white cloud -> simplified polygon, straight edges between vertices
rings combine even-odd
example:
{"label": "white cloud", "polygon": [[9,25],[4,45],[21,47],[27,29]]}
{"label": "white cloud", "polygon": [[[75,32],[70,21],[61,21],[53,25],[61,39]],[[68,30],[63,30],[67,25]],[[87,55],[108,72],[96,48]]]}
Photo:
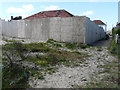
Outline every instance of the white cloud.
{"label": "white cloud", "polygon": [[44,10],[56,10],[60,7],[59,6],[51,5],[52,6],[48,6],[44,7]]}
{"label": "white cloud", "polygon": [[33,10],[34,9],[33,5],[29,4],[30,5],[24,5],[20,8],[10,7],[5,11],[8,13],[25,13]]}
{"label": "white cloud", "polygon": [[25,9],[27,11],[32,11],[34,9],[33,5],[29,4],[30,5],[24,5],[22,6],[24,10]]}
{"label": "white cloud", "polygon": [[24,11],[20,8],[11,7],[7,9],[6,12],[9,13],[20,13]]}
{"label": "white cloud", "polygon": [[81,14],[86,16],[94,14],[94,12],[92,11],[87,11],[85,12],[84,12]]}

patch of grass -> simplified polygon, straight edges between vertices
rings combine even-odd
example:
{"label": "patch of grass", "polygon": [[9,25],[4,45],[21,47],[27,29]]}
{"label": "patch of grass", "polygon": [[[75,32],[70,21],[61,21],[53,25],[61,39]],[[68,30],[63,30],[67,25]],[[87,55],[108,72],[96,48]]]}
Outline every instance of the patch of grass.
{"label": "patch of grass", "polygon": [[54,49],[52,49],[47,46],[46,47],[46,43],[32,43],[28,44],[23,44],[23,45],[27,50],[31,50],[33,52],[45,52],[46,53],[53,50]]}
{"label": "patch of grass", "polygon": [[78,44],[78,47],[82,48],[80,49],[90,48],[90,46],[88,45],[82,44]]}
{"label": "patch of grass", "polygon": [[102,47],[100,46],[98,46],[97,49],[97,51],[103,51]]}
{"label": "patch of grass", "polygon": [[[118,60],[114,60],[110,62],[103,65],[100,65],[96,68],[103,68],[103,70],[97,73],[100,75],[101,74],[105,74],[105,77],[104,75],[101,80],[97,81],[94,79],[92,79],[94,80],[86,84],[88,85],[84,86],[87,88],[118,88],[118,82],[119,78],[118,73],[119,75],[118,64]],[[106,76],[105,72],[106,73],[108,74]]]}
{"label": "patch of grass", "polygon": [[82,54],[78,51],[75,51],[71,53],[75,53],[80,55]]}
{"label": "patch of grass", "polygon": [[105,81],[102,81],[98,82],[88,82],[86,86],[83,88],[117,88],[117,85],[113,86],[113,83],[111,82]]}
{"label": "patch of grass", "polygon": [[80,49],[90,48],[90,46],[88,45],[83,44],[74,42],[73,43],[69,42],[66,42],[65,44],[65,48],[66,47],[69,49],[74,50],[72,49],[82,48]]}
{"label": "patch of grass", "polygon": [[8,58],[2,58],[2,61],[4,61],[8,60]]}
{"label": "patch of grass", "polygon": [[44,77],[41,72],[38,72],[40,71],[35,68],[31,69],[28,69],[31,76],[32,76],[38,79],[44,79]]}
{"label": "patch of grass", "polygon": [[44,79],[44,76],[40,74],[38,75],[38,79]]}
{"label": "patch of grass", "polygon": [[[109,47],[107,48],[111,54],[111,55],[115,57],[119,60],[120,60],[120,44],[116,44],[115,39],[114,41],[114,37],[113,37],[111,42],[110,43]],[[120,71],[120,68],[119,69]]]}
{"label": "patch of grass", "polygon": [[65,44],[65,48],[66,47],[69,49],[73,49],[71,50],[75,49],[76,49],[76,48],[75,44],[69,43],[71,42],[66,42]]}
{"label": "patch of grass", "polygon": [[3,68],[2,71],[2,85],[3,89],[6,88],[26,88],[30,87],[27,82],[28,81],[29,73],[18,65],[14,64],[14,66],[10,68],[8,67]]}
{"label": "patch of grass", "polygon": [[31,76],[35,76],[33,75],[38,74],[38,71],[37,70],[33,68],[34,69],[29,69],[29,72]]}
{"label": "patch of grass", "polygon": [[3,38],[4,41],[9,42],[24,42],[24,40],[11,40],[5,39]]}
{"label": "patch of grass", "polygon": [[[36,55],[36,57],[29,57],[27,60],[27,61],[35,63],[38,65],[42,65],[40,66],[45,67],[50,66],[48,65],[54,66],[58,64],[58,65],[63,64],[69,66],[69,63],[71,63],[71,64],[75,61],[77,64],[76,60],[77,62],[77,59],[83,60],[83,58],[85,58],[89,56],[87,53],[80,53],[76,51],[77,52],[69,52],[64,50],[60,51],[58,50],[54,51],[54,49],[51,53],[51,51],[47,53],[45,54],[47,55]],[[75,66],[79,66],[76,64],[72,64]]]}
{"label": "patch of grass", "polygon": [[108,48],[109,52],[113,55],[119,56],[118,57],[120,60],[120,44],[116,44],[114,38],[112,38],[112,40]]}
{"label": "patch of grass", "polygon": [[62,47],[62,45],[58,43],[54,43],[53,46],[58,47]]}
{"label": "patch of grass", "polygon": [[54,44],[55,41],[56,43],[56,41],[52,39],[48,39],[46,43]]}
{"label": "patch of grass", "polygon": [[31,57],[27,59],[27,61],[32,62],[33,62],[44,67],[50,65],[55,65],[59,62],[63,62],[67,60],[62,56],[58,54],[54,53],[48,53],[47,56],[37,56],[37,58],[35,57],[36,58],[31,58]]}
{"label": "patch of grass", "polygon": [[40,64],[42,67],[47,65],[49,63],[46,61],[40,61],[40,60],[36,62],[36,64]]}
{"label": "patch of grass", "polygon": [[[21,51],[22,54],[24,51],[28,51],[29,50],[33,52],[42,52],[46,54],[44,55],[36,55],[36,57],[33,57],[31,56],[26,59],[28,62],[32,62],[36,64],[37,65],[39,65],[45,69],[46,70],[42,70],[45,71],[50,74],[52,74],[56,72],[56,69],[54,68],[48,68],[48,66],[52,66],[59,65],[63,64],[67,66],[78,66],[80,65],[76,62],[80,61],[78,60],[79,58],[82,62],[83,58],[88,57],[88,54],[86,53],[81,53],[76,51],[74,52],[70,52],[63,50],[51,49],[53,48],[48,47],[46,43],[32,43],[28,44],[21,44],[23,48],[24,46],[24,50]],[[35,77],[39,79],[44,79],[43,74],[42,76],[41,72],[37,71],[39,70],[35,68],[31,69],[28,69],[29,75]],[[9,45],[4,45],[3,47],[5,51],[6,48],[6,50],[10,48],[11,48],[11,45],[14,49],[15,48],[14,44],[13,47],[12,44],[7,44]],[[48,43],[54,42],[54,44],[53,45],[57,47],[61,47],[61,44],[58,43],[52,40],[49,40]],[[75,43],[74,42],[72,48],[74,47],[75,49],[77,46],[77,44]],[[14,72],[13,74],[15,74]],[[74,46],[75,44],[75,47]],[[8,77],[7,78],[8,80]]]}
{"label": "patch of grass", "polygon": [[51,75],[57,71],[57,68],[48,68],[47,70],[48,74],[52,74]]}

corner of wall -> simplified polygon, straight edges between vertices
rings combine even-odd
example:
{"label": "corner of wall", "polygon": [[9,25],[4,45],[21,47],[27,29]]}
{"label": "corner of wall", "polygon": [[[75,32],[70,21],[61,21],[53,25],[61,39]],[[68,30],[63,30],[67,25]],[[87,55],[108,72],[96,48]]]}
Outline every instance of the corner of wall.
{"label": "corner of wall", "polygon": [[85,32],[84,39],[84,43],[87,44],[87,27],[88,29],[87,20],[88,19],[85,15]]}

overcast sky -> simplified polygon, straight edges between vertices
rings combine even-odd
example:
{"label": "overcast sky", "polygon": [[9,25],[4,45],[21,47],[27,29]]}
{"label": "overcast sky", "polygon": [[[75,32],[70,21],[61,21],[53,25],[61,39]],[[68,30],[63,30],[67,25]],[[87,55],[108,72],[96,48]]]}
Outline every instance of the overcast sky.
{"label": "overcast sky", "polygon": [[[19,0],[19,2],[16,2],[16,0],[10,0],[12,2],[9,2],[9,0],[5,0],[4,1],[0,3],[0,18],[8,20],[10,19],[10,16],[22,16],[24,18],[26,17],[42,11],[65,9],[66,10],[74,15],[81,16],[86,16],[90,18],[92,20],[101,20],[108,25],[108,30],[111,30],[113,24],[113,26],[115,26],[118,20],[118,1],[120,0],[85,0],[82,2],[83,0],[74,0],[74,2],[69,0],[69,2],[66,0],[64,0],[64,2],[61,0],[51,0],[52,1],[56,1],[51,3],[50,0],[45,0],[44,1],[38,0],[30,0],[27,2],[28,0]],[[101,1],[107,1],[105,2],[99,2]]]}

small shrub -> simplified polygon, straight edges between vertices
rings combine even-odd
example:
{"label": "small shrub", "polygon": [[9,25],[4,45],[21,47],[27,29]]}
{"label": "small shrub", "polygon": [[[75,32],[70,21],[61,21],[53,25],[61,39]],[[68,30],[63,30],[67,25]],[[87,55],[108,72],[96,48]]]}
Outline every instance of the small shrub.
{"label": "small shrub", "polygon": [[38,74],[38,71],[35,69],[29,69],[29,72],[31,76],[35,76],[33,75]]}
{"label": "small shrub", "polygon": [[102,51],[102,47],[100,45],[98,48],[97,46],[97,51]]}
{"label": "small shrub", "polygon": [[52,44],[57,47],[62,47],[62,45],[57,43]]}
{"label": "small shrub", "polygon": [[27,83],[29,75],[28,71],[24,70],[25,69],[20,66],[16,64],[15,64],[10,68],[6,67],[2,69],[2,86],[3,90],[5,88],[26,88],[30,86],[27,84]]}
{"label": "small shrub", "polygon": [[65,62],[67,60],[64,58],[59,60],[61,62]]}
{"label": "small shrub", "polygon": [[35,47],[30,50],[33,52],[45,52],[45,53],[50,51],[51,49],[48,47],[40,48],[42,47],[38,48],[35,48]]}
{"label": "small shrub", "polygon": [[102,51],[102,49],[97,49],[97,51]]}
{"label": "small shrub", "polygon": [[81,49],[90,48],[90,47],[91,46],[87,45],[81,43],[76,45],[78,46],[76,47],[80,47]]}
{"label": "small shrub", "polygon": [[24,48],[25,46],[27,50],[31,50],[33,52],[45,52],[45,53],[50,51],[51,50],[48,46],[44,46],[47,44],[43,43],[31,43],[29,44],[24,44]]}
{"label": "small shrub", "polygon": [[49,43],[53,44],[55,41],[56,43],[56,41],[52,39],[48,39],[47,42],[48,43]]}
{"label": "small shrub", "polygon": [[30,57],[26,59],[28,60],[26,61],[31,62],[36,63],[36,62],[40,60],[41,59]]}
{"label": "small shrub", "polygon": [[44,79],[44,76],[41,74],[39,74],[38,77],[38,79]]}
{"label": "small shrub", "polygon": [[65,44],[65,48],[66,47],[69,49],[73,49],[71,50],[75,49],[75,44],[69,43],[71,42],[66,42]]}
{"label": "small shrub", "polygon": [[40,61],[40,60],[36,62],[36,64],[40,64],[42,66],[47,66],[48,64],[48,62],[46,61]]}
{"label": "small shrub", "polygon": [[119,29],[114,31],[114,34],[118,34],[120,37],[120,27]]}
{"label": "small shrub", "polygon": [[81,55],[81,53],[77,51],[75,51],[71,53],[75,53]]}
{"label": "small shrub", "polygon": [[109,39],[109,35],[107,34],[106,33],[105,40],[108,40]]}
{"label": "small shrub", "polygon": [[57,64],[58,61],[57,54],[52,53],[54,54],[51,53],[49,54],[48,55],[46,59],[49,64],[53,65]]}

